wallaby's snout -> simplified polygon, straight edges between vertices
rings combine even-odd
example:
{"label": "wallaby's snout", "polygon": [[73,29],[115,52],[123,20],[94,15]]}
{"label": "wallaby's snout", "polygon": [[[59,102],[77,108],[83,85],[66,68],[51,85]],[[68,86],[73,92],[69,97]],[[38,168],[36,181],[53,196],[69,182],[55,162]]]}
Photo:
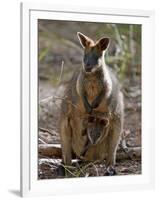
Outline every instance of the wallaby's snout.
{"label": "wallaby's snout", "polygon": [[98,52],[97,52],[95,48],[96,47],[92,48],[88,51],[84,53],[83,64],[86,72],[91,72],[93,68],[97,67],[99,63],[100,56]]}
{"label": "wallaby's snout", "polygon": [[95,42],[91,39],[83,34],[79,32],[78,31],[77,35],[81,44],[84,49],[83,66],[85,71],[87,72],[91,72],[95,71],[98,67],[102,66],[102,61],[103,51],[107,49],[109,42],[109,38],[102,38],[96,42]]}

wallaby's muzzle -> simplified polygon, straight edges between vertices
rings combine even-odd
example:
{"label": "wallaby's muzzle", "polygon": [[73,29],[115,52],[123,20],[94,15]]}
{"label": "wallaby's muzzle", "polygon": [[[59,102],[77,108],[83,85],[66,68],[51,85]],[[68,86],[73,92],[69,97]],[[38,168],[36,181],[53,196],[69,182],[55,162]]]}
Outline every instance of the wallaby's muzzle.
{"label": "wallaby's muzzle", "polygon": [[92,67],[87,67],[89,66],[85,67],[85,71],[87,72],[91,72],[92,71]]}
{"label": "wallaby's muzzle", "polygon": [[93,68],[93,66],[89,65],[84,65],[84,68],[86,72],[91,72]]}
{"label": "wallaby's muzzle", "polygon": [[91,72],[93,68],[96,68],[98,64],[98,59],[99,59],[95,52],[93,51],[91,51],[85,55],[84,56],[83,63],[84,61],[84,68],[86,72]]}

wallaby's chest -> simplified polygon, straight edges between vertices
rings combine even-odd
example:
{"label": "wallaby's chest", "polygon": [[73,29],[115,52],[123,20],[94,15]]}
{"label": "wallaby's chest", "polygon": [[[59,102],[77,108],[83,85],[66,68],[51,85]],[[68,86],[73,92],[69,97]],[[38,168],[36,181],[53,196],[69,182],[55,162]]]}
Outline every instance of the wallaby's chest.
{"label": "wallaby's chest", "polygon": [[84,84],[83,82],[85,90],[88,100],[91,101],[97,96],[98,96],[102,88],[101,84],[99,80],[96,79],[98,78],[92,78],[84,80]]}

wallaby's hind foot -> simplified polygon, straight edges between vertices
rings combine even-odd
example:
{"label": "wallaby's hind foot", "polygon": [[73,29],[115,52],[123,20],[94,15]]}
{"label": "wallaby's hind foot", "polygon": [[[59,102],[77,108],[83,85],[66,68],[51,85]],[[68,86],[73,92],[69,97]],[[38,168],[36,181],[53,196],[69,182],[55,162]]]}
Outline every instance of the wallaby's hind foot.
{"label": "wallaby's hind foot", "polygon": [[109,166],[106,170],[105,174],[103,175],[108,176],[112,176],[117,175],[117,173],[114,167],[113,166]]}

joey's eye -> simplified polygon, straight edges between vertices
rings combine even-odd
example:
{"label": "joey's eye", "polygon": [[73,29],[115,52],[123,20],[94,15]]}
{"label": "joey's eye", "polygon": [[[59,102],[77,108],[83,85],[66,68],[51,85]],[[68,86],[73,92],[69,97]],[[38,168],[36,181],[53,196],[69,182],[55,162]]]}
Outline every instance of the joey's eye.
{"label": "joey's eye", "polygon": [[96,135],[98,137],[102,134],[99,132],[97,132]]}

